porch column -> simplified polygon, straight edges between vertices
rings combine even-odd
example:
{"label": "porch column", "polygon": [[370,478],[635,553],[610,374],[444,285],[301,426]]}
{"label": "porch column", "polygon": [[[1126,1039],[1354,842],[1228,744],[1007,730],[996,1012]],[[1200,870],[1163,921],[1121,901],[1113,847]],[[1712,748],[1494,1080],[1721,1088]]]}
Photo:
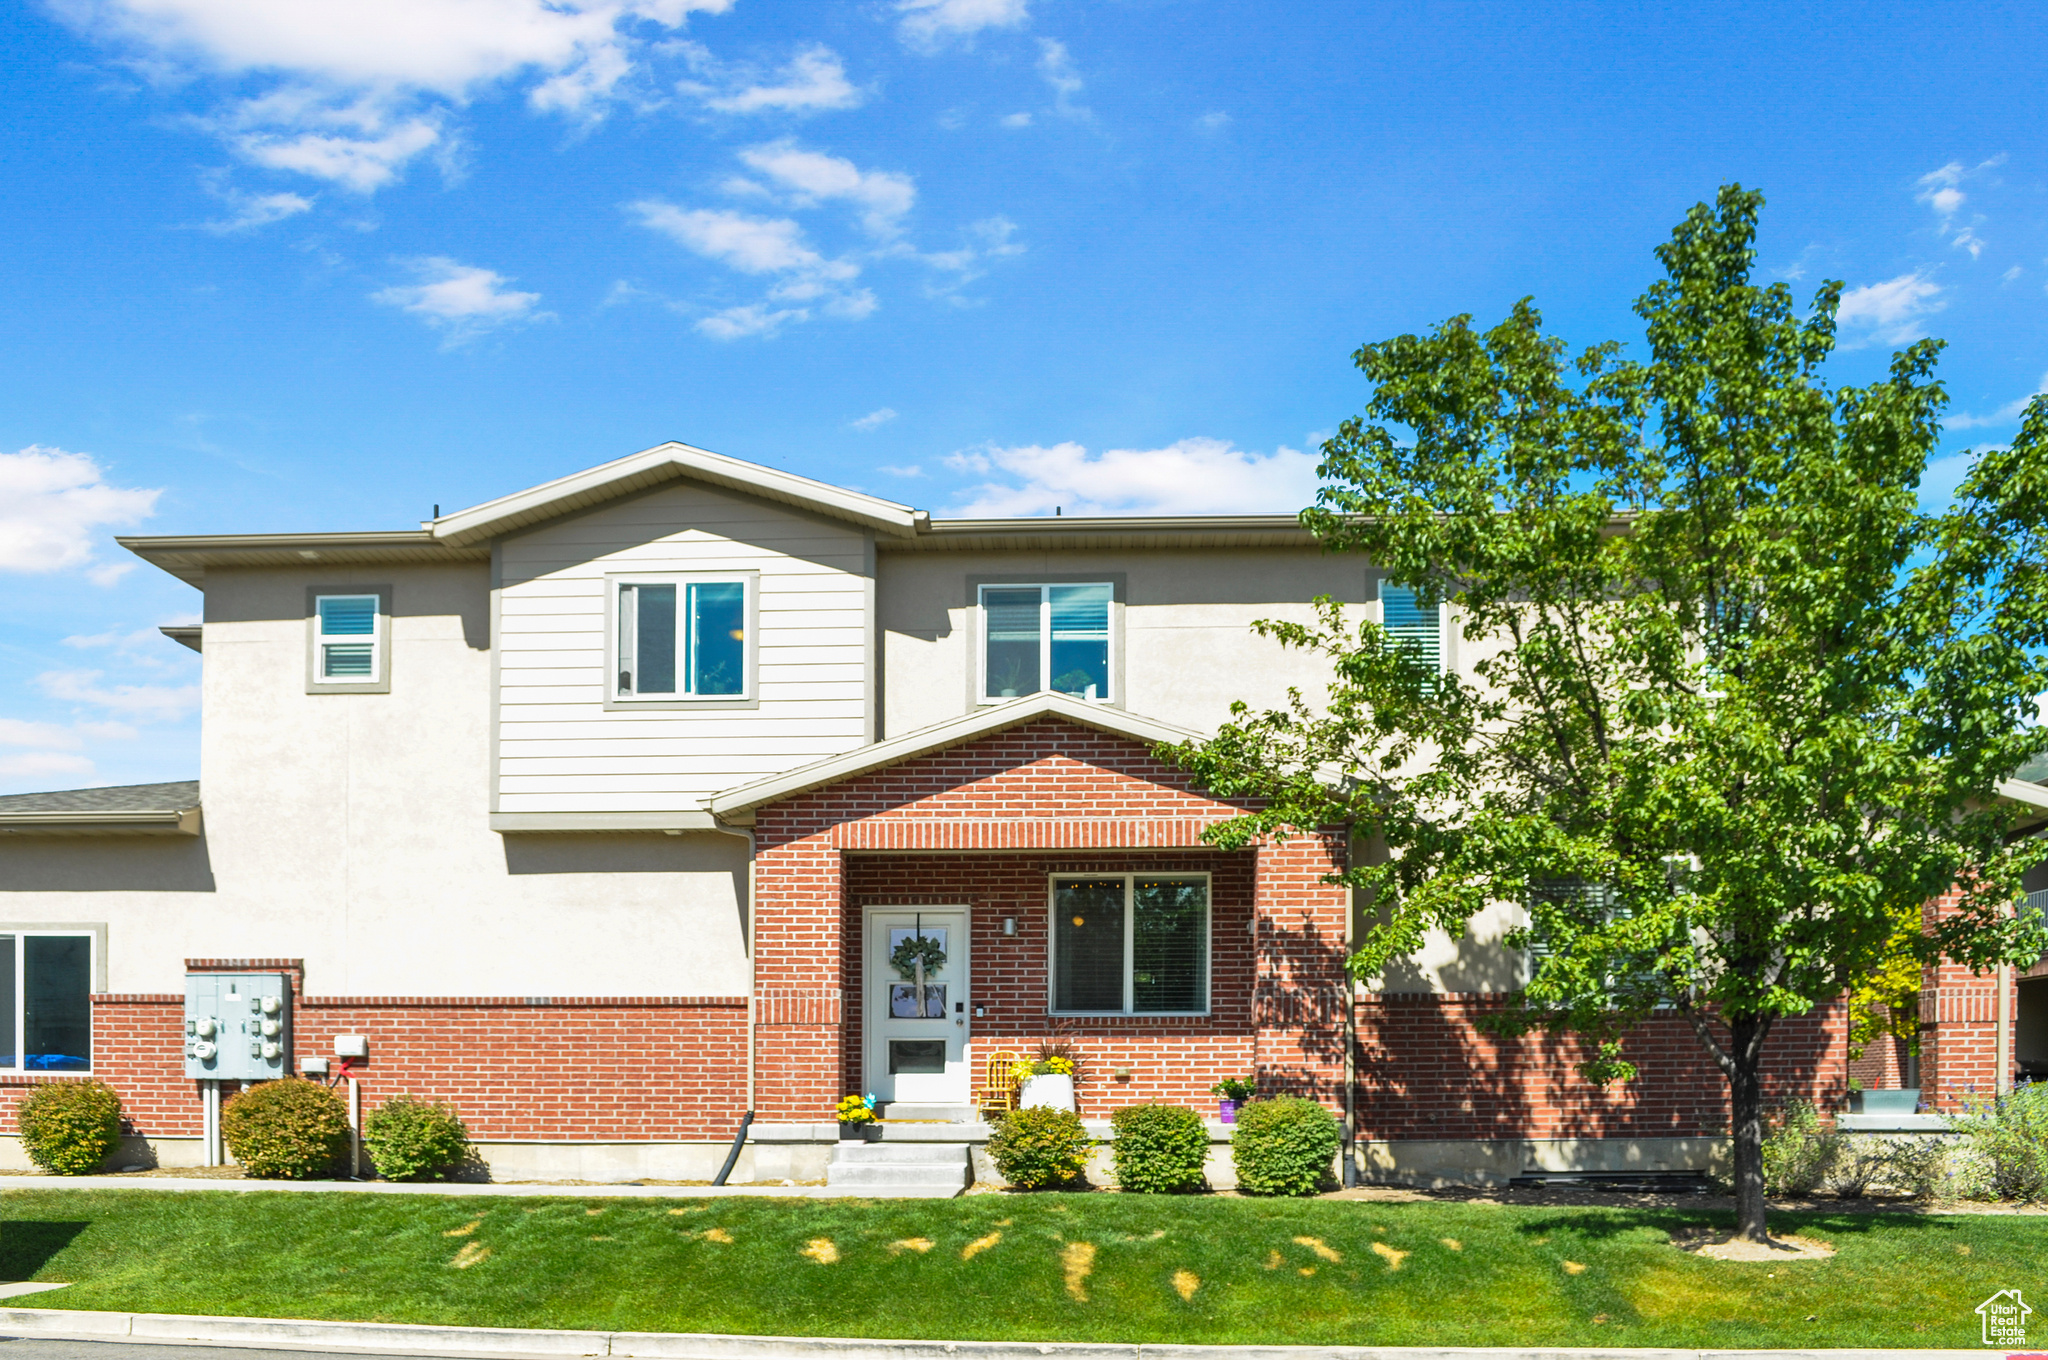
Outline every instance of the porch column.
{"label": "porch column", "polygon": [[1258,1074],[1262,1089],[1283,1089],[1341,1110],[1345,1038],[1344,1011],[1350,989],[1344,971],[1346,926],[1352,902],[1348,888],[1322,883],[1322,877],[1345,868],[1345,838],[1340,834],[1292,835],[1284,845],[1267,842],[1258,848],[1255,917],[1258,981],[1254,1012]]}
{"label": "porch column", "polygon": [[840,851],[823,836],[809,836],[777,845],[763,843],[756,862],[756,920],[752,923],[755,947],[757,1116],[766,1122],[829,1121],[841,1094],[844,1034],[842,1013],[843,869]]}

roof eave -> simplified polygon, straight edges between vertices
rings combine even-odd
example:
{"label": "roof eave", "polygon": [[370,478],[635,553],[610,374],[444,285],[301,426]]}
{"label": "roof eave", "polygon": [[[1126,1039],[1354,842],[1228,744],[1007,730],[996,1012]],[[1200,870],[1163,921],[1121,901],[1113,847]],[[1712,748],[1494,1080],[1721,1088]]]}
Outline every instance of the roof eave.
{"label": "roof eave", "polygon": [[0,836],[199,836],[202,828],[201,808],[195,806],[187,809],[109,812],[87,812],[69,811],[0,813]]}

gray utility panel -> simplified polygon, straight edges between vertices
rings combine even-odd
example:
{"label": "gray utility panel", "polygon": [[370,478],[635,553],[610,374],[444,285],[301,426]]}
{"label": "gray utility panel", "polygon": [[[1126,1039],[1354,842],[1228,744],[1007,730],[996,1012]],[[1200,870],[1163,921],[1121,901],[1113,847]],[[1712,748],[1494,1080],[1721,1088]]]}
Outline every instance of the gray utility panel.
{"label": "gray utility panel", "polygon": [[290,1073],[290,990],[284,974],[238,973],[186,975],[184,1041],[185,1075],[197,1079],[250,1081],[280,1078]]}

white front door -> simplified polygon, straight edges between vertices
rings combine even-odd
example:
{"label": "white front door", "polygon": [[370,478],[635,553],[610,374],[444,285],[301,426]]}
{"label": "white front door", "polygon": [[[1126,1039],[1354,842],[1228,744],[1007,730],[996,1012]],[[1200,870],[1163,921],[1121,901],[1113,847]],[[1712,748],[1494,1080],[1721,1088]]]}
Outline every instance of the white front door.
{"label": "white front door", "polygon": [[865,958],[866,1089],[881,1102],[900,1101],[919,1104],[966,1104],[972,1097],[966,1042],[969,1032],[969,916],[962,908],[877,908],[867,911]]}

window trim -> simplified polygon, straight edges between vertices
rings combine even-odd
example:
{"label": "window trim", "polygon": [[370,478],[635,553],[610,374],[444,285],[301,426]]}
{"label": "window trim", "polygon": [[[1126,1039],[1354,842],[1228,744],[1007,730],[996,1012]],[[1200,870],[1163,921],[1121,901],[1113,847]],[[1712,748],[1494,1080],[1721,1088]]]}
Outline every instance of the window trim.
{"label": "window trim", "polygon": [[[88,995],[87,1001],[88,1049],[95,1047],[97,1039],[96,1013],[91,998],[107,991],[106,960],[107,923],[47,922],[11,923],[0,922],[0,935],[11,935],[18,941],[28,936],[55,936],[84,937],[89,940]],[[19,1063],[25,1055],[25,1018],[22,1010],[26,1002],[25,972],[27,951],[16,944],[15,961],[17,1064],[11,1067],[0,1066],[0,1077],[31,1076],[55,1079],[86,1079],[97,1073],[93,1052],[87,1051],[87,1068],[65,1071],[51,1071],[27,1068]]]}
{"label": "window trim", "polygon": [[[394,591],[391,585],[346,584],[329,586],[308,586],[306,592],[306,657],[308,694],[389,694],[392,671],[391,624]],[[344,681],[324,679],[321,670],[321,638],[318,602],[322,597],[375,596],[378,601],[375,630],[372,635],[373,675],[369,680]]]}
{"label": "window trim", "polygon": [[[1047,1014],[1055,1016],[1085,1018],[1142,1019],[1206,1017],[1213,1013],[1213,958],[1214,924],[1213,873],[1209,871],[1107,872],[1063,871],[1047,874],[1046,922],[1047,960]],[[1206,894],[1202,936],[1204,970],[1202,1008],[1194,1010],[1140,1011],[1131,1010],[1135,989],[1133,976],[1135,915],[1132,903],[1136,880],[1139,876],[1203,882]],[[1061,880],[1100,880],[1122,878],[1125,886],[1122,974],[1125,1008],[1120,1010],[1063,1010],[1058,1007],[1058,968],[1057,891]]]}
{"label": "window trim", "polygon": [[[757,568],[727,571],[651,571],[607,573],[604,578],[604,651],[601,666],[602,705],[606,711],[636,712],[698,710],[750,710],[759,708],[760,572]],[[741,584],[744,591],[744,688],[742,694],[697,697],[685,694],[639,697],[616,693],[620,587],[630,585],[673,585],[678,589],[679,616],[690,584]]]}
{"label": "window trim", "polygon": [[[1013,702],[1050,691],[1050,587],[1080,585],[1108,586],[1110,593],[1107,623],[1106,656],[1108,695],[1092,700],[1071,697],[1108,707],[1123,707],[1124,659],[1122,617],[1125,598],[1125,577],[1119,573],[1068,573],[1025,576],[970,576],[967,581],[973,653],[969,668],[970,708],[990,707]],[[987,589],[1017,589],[1034,588],[1041,590],[1041,674],[1047,682],[1045,687],[1008,697],[987,695],[988,624],[984,597]]]}

